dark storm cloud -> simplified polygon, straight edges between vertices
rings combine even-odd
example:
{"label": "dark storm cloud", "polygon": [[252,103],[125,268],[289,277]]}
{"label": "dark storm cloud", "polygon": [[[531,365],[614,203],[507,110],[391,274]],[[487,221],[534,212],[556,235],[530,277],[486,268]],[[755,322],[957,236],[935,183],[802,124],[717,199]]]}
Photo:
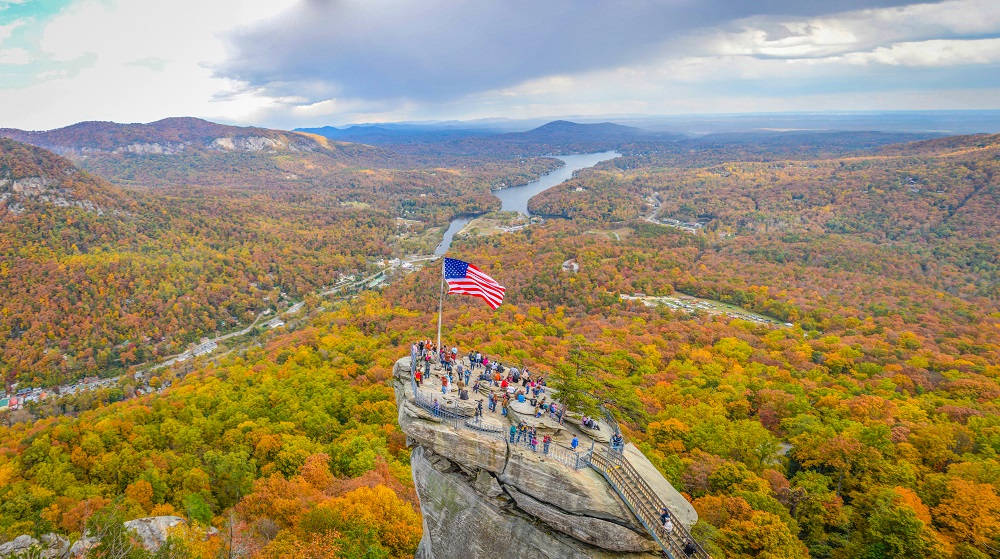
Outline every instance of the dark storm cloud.
{"label": "dark storm cloud", "polygon": [[532,78],[612,67],[652,57],[667,43],[693,30],[718,25],[749,16],[807,16],[915,3],[911,1],[809,0],[631,0],[611,2],[551,0],[479,2],[428,0],[414,2],[370,1],[313,1],[305,2],[276,19],[233,36],[234,56],[217,71],[221,75],[238,79],[277,95],[293,95],[315,100],[337,97],[372,99],[406,98],[424,101],[444,100],[472,93],[511,86]]}

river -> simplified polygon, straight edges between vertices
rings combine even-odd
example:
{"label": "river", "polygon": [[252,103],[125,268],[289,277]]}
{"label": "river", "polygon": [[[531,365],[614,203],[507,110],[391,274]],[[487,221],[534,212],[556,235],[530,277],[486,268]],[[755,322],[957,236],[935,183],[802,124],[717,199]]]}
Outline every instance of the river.
{"label": "river", "polygon": [[[576,171],[593,166],[601,162],[622,156],[614,150],[596,153],[554,156],[554,158],[564,161],[564,165],[526,184],[502,189],[492,193],[502,201],[501,211],[515,211],[528,216],[532,215],[528,209],[528,201],[534,196],[570,179]],[[475,216],[462,216],[452,220],[444,234],[442,241],[435,249],[434,254],[440,256],[445,254],[451,245],[454,235],[467,225]]]}

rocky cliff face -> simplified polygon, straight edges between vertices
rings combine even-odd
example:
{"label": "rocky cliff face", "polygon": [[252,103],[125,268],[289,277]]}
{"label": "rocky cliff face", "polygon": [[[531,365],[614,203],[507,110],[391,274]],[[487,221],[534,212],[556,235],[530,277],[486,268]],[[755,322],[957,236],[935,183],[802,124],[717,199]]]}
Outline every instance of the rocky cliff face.
{"label": "rocky cliff face", "polygon": [[[416,557],[423,559],[465,558],[534,558],[563,557],[568,558],[659,557],[658,546],[650,539],[625,504],[599,474],[587,467],[575,468],[568,463],[508,442],[505,436],[461,427],[454,422],[440,419],[414,403],[409,377],[409,357],[396,362],[394,384],[399,410],[399,423],[412,447],[411,466],[423,516],[423,537]],[[643,462],[641,469],[648,483],[670,504],[677,519],[688,527],[698,519],[694,510],[631,444],[628,460]],[[539,433],[548,432],[554,436],[553,450],[568,452],[561,443],[572,435],[539,423]],[[435,394],[443,406],[472,407],[475,400],[460,401],[453,392],[443,397],[439,391]],[[499,415],[487,412],[488,420],[507,427]]]}
{"label": "rocky cliff face", "polygon": [[110,209],[104,204],[113,203],[113,189],[96,178],[86,175],[77,169],[68,161],[43,149],[6,139],[0,137],[0,208],[14,215],[25,213],[29,207],[36,206],[74,207],[101,215]]}

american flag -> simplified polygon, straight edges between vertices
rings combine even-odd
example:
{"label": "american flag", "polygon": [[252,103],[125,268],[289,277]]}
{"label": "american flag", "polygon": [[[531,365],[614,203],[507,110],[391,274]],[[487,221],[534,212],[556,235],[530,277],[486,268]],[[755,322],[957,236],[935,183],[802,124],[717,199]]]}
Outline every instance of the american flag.
{"label": "american flag", "polygon": [[458,259],[444,258],[444,278],[449,287],[447,294],[453,293],[476,296],[482,298],[494,310],[500,306],[504,296],[505,288],[473,265]]}

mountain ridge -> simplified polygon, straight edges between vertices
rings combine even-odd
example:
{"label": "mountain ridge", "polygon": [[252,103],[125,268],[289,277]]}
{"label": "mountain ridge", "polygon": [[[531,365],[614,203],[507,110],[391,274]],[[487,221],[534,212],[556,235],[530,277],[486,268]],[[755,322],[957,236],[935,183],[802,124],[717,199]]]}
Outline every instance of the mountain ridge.
{"label": "mountain ridge", "polygon": [[264,152],[304,152],[328,150],[330,146],[307,134],[249,126],[243,127],[220,124],[194,117],[171,117],[148,123],[118,123],[107,121],[84,121],[52,130],[32,131],[9,128],[0,129],[0,136],[41,147],[65,155],[84,155],[96,153],[169,154],[200,150]]}

